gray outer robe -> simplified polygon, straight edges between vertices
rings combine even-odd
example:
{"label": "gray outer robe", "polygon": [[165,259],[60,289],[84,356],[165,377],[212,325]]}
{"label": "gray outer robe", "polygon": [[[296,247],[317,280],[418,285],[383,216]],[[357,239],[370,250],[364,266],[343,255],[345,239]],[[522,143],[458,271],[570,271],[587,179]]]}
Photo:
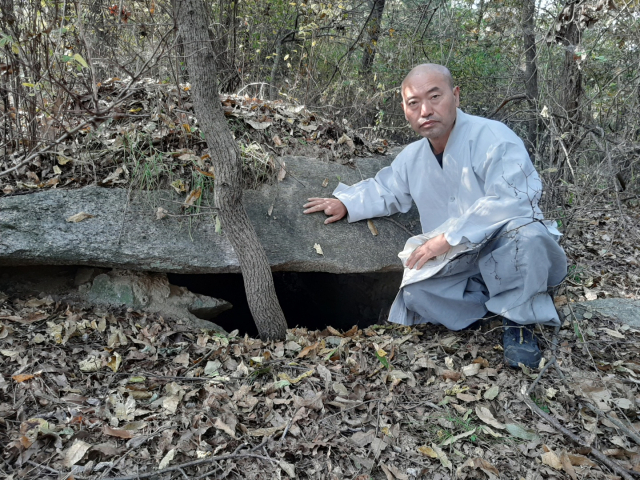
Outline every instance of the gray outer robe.
{"label": "gray outer robe", "polygon": [[[411,251],[430,237],[443,233],[453,248],[446,256],[430,261],[420,271],[405,269],[402,287],[424,280],[438,274],[441,268],[464,251],[478,250],[508,222],[518,219],[544,219],[538,204],[542,191],[542,184],[521,139],[503,123],[465,114],[458,109],[456,121],[444,151],[442,168],[438,163],[426,138],[409,145],[400,153],[389,167],[384,168],[373,178],[362,181],[350,187],[340,183],[333,193],[347,208],[349,222],[408,211],[414,200],[419,210],[423,234],[409,240],[400,255],[404,262]],[[461,319],[462,323],[444,312],[435,319],[416,319],[414,313],[406,310],[401,290],[391,310],[389,321],[408,325],[432,320],[453,329],[464,328],[471,320]],[[545,222],[548,233],[556,239],[560,236],[553,222]],[[478,271],[470,266],[469,276],[476,275]],[[557,316],[544,322],[556,324]],[[529,259],[533,265],[536,259]]]}

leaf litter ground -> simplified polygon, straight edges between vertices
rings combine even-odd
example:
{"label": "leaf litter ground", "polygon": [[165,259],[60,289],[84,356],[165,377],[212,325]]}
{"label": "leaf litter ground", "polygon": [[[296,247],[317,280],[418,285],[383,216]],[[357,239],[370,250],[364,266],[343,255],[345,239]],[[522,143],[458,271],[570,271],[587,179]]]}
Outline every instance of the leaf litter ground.
{"label": "leaf litter ground", "polygon": [[[622,478],[594,456],[595,449],[630,478],[640,473],[637,420],[640,331],[596,317],[584,322],[567,317],[557,335],[547,329],[540,333],[547,365],[543,370],[507,369],[502,364],[500,323],[495,321],[487,331],[452,332],[437,326],[402,327],[385,325],[347,331],[290,329],[285,341],[267,343],[252,338],[194,330],[188,325],[136,311],[104,311],[61,304],[50,298],[21,298],[0,297],[0,443],[4,445],[1,472],[6,479],[65,478],[290,478],[339,479]],[[555,429],[554,421],[577,437],[579,445]]]}
{"label": "leaf litter ground", "polygon": [[[147,78],[133,82],[113,77],[99,85],[96,93],[98,102],[106,104],[123,99],[109,114],[80,130],[34,161],[0,180],[0,196],[52,188],[75,188],[90,184],[108,187],[129,185],[141,189],[173,188],[187,196],[215,176],[210,155],[194,113],[189,84],[170,84]],[[236,95],[220,95],[221,107],[242,153],[246,187],[254,188],[282,173],[284,167],[278,157],[289,155],[303,155],[348,165],[353,157],[385,153],[389,144],[386,140],[377,138],[373,130],[355,130],[338,119],[329,119],[300,105]],[[43,144],[51,142],[82,124],[89,116],[94,100],[91,96],[85,96],[56,123],[43,115],[38,118]],[[7,153],[0,161],[0,172],[20,164],[25,154],[20,150]]]}

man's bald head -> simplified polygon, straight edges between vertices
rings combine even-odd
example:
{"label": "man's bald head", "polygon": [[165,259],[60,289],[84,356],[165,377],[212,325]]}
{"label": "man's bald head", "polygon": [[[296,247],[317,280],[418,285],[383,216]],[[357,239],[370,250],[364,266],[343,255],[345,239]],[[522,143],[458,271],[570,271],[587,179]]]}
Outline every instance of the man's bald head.
{"label": "man's bald head", "polygon": [[414,131],[429,140],[436,153],[443,152],[455,123],[459,101],[459,88],[454,86],[450,72],[445,66],[434,64],[422,64],[411,70],[402,83],[402,105],[406,118]]}
{"label": "man's bald head", "polygon": [[452,76],[448,68],[442,65],[436,64],[428,63],[426,64],[422,64],[415,67],[407,74],[401,85],[401,91],[404,96],[404,88],[408,83],[430,74],[438,74],[443,76],[452,89],[454,88],[454,84]]}

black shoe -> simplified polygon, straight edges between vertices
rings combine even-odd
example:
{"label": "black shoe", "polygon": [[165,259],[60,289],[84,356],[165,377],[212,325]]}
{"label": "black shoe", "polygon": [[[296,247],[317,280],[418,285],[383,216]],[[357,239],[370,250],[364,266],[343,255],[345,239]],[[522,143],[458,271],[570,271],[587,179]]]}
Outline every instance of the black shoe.
{"label": "black shoe", "polygon": [[534,325],[520,325],[504,318],[503,325],[504,329],[503,338],[504,358],[505,364],[511,367],[517,368],[520,363],[530,368],[538,368],[542,355],[538,345],[537,340],[533,332]]}

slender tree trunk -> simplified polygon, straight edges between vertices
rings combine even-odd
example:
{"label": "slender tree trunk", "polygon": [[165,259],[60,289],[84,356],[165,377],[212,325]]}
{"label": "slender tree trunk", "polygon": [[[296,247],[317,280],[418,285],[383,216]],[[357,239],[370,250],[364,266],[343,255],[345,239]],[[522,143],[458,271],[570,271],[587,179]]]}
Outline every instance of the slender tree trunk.
{"label": "slender tree trunk", "polygon": [[580,98],[582,94],[582,73],[576,61],[575,56],[581,42],[581,32],[578,25],[578,20],[577,16],[579,13],[575,2],[566,7],[568,21],[564,39],[566,45],[565,56],[563,66],[563,79],[565,87],[562,93],[562,104],[565,110],[566,115],[569,119],[578,120],[579,116]]}
{"label": "slender tree trunk", "polygon": [[278,39],[276,43],[276,51],[273,59],[273,63],[271,71],[271,75],[269,85],[269,99],[273,101],[277,99],[277,92],[276,77],[277,75],[282,52],[283,39]]}
{"label": "slender tree trunk", "polygon": [[538,129],[538,115],[537,117],[539,95],[538,84],[538,75],[536,59],[537,54],[535,36],[535,14],[536,4],[535,0],[523,0],[522,20],[523,40],[523,44],[525,56],[525,89],[528,102],[532,111],[527,127],[527,146],[532,157],[536,154],[536,141]]}
{"label": "slender tree trunk", "polygon": [[365,45],[361,65],[361,72],[363,76],[368,76],[370,75],[377,48],[377,43],[379,39],[381,27],[382,18],[385,6],[386,0],[369,0],[372,11],[368,22],[366,28],[368,36],[368,41]]}
{"label": "slender tree trunk", "polygon": [[215,54],[207,28],[207,16],[203,0],[177,0],[177,20],[180,34],[185,43],[186,61],[194,99],[194,109],[208,145],[215,169],[215,180],[214,193],[223,229],[230,241],[239,259],[249,306],[260,335],[264,339],[284,339],[286,332],[286,320],[278,302],[267,257],[241,201],[242,193],[242,174],[240,153],[226,122],[219,99]]}

